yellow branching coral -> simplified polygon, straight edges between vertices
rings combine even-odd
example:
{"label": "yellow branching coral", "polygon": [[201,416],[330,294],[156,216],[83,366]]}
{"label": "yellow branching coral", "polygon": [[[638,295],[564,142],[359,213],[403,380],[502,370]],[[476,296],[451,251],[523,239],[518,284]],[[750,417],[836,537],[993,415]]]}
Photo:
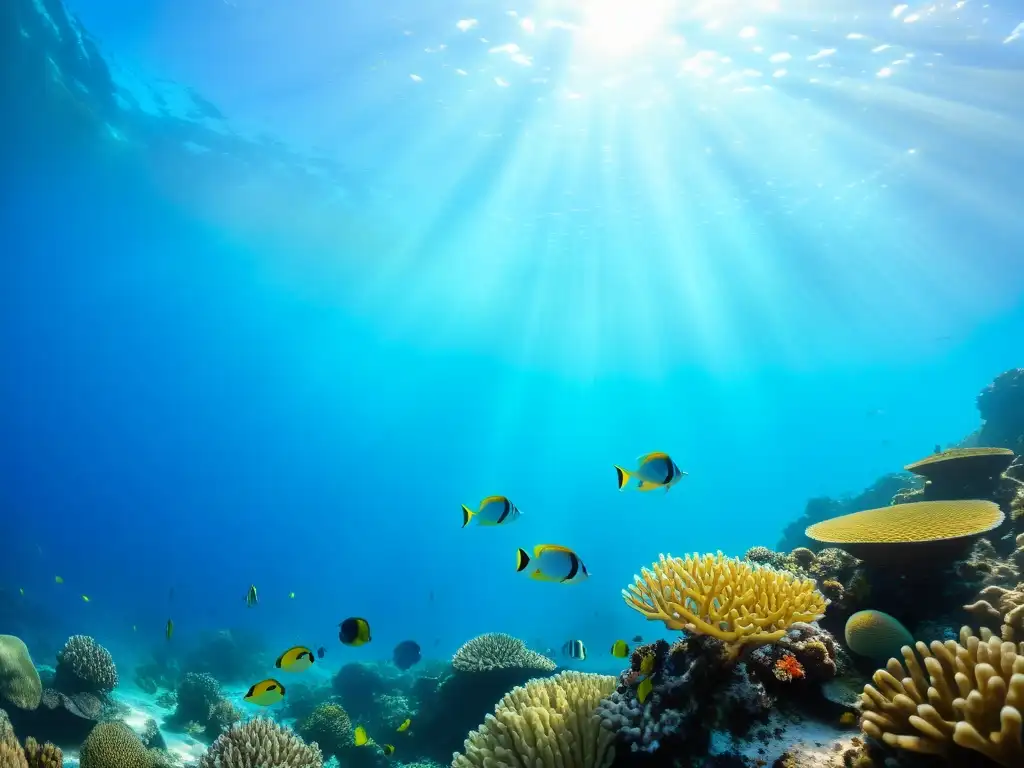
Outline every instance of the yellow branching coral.
{"label": "yellow branching coral", "polygon": [[662,620],[669,629],[683,629],[717,638],[732,646],[732,652],[737,653],[744,647],[771,643],[779,640],[792,623],[813,621],[822,617],[829,601],[816,589],[813,581],[801,579],[790,573],[758,566],[744,560],[726,557],[720,552],[715,555],[692,555],[682,558],[660,555],[652,570],[644,569],[622,593],[626,603],[650,620]]}
{"label": "yellow branching coral", "polygon": [[953,745],[978,752],[1007,768],[1020,768],[1024,763],[1024,745],[1022,741],[1022,716],[1024,712],[1024,642],[1018,646],[982,628],[980,639],[968,627],[962,627],[959,641],[932,642],[930,647],[919,641],[915,646],[924,668],[909,645],[902,648],[904,664],[890,658],[886,669],[876,671],[873,677],[874,686],[867,684],[861,697],[863,712],[862,727],[865,733],[891,746],[920,753],[946,755]]}
{"label": "yellow branching coral", "polygon": [[465,752],[454,757],[452,768],[608,768],[614,759],[614,732],[602,728],[596,710],[600,701],[615,691],[616,677],[574,672],[562,673],[550,678],[532,680],[524,686],[516,687],[499,702],[493,715],[488,715],[480,728],[470,733],[465,743]]}

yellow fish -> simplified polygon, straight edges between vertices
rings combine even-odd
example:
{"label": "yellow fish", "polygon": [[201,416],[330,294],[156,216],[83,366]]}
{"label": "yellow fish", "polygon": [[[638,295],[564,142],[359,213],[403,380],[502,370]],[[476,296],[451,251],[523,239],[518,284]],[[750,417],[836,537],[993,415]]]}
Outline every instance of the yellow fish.
{"label": "yellow fish", "polygon": [[173,634],[174,628],[174,624],[172,620],[168,619],[166,624],[165,631],[165,636],[168,641],[171,640]]}
{"label": "yellow fish", "polygon": [[275,667],[288,672],[297,673],[308,669],[314,662],[315,657],[313,653],[309,648],[302,646],[296,646],[287,650],[279,656],[275,662]]}
{"label": "yellow fish", "polygon": [[381,746],[384,754],[389,756],[395,752],[395,746],[388,744]]}
{"label": "yellow fish", "polygon": [[637,696],[640,703],[643,704],[653,689],[653,684],[650,678],[645,678],[639,685],[637,689]]}
{"label": "yellow fish", "polygon": [[363,726],[360,725],[355,728],[353,735],[354,746],[363,746],[367,744],[369,740],[366,730]]}
{"label": "yellow fish", "polygon": [[534,579],[565,584],[578,583],[588,578],[589,574],[585,566],[576,553],[569,549],[558,545],[543,544],[535,546],[532,559],[522,548],[517,550],[517,573],[529,569],[529,576]]}
{"label": "yellow fish", "polygon": [[353,646],[360,646],[371,641],[370,627],[368,623],[365,619],[356,617],[350,617],[339,624],[339,639],[343,644]]}
{"label": "yellow fish", "polygon": [[403,732],[407,730],[411,724],[411,719],[407,718],[400,724],[396,730],[398,732]]}
{"label": "yellow fish", "polygon": [[248,589],[244,599],[247,607],[253,607],[258,604],[258,597],[255,585],[250,585],[249,589]]}
{"label": "yellow fish", "polygon": [[276,703],[282,700],[285,695],[285,689],[283,685],[274,679],[269,678],[251,686],[243,698],[245,701],[262,706],[268,706]]}
{"label": "yellow fish", "polygon": [[851,712],[847,711],[842,714],[839,719],[840,724],[844,726],[850,726],[854,725],[857,721],[857,717]]}
{"label": "yellow fish", "polygon": [[611,647],[611,654],[615,657],[620,658],[624,658],[628,656],[630,651],[628,644],[623,640],[616,640]]}
{"label": "yellow fish", "polygon": [[82,594],[84,595],[81,596],[83,601],[87,603],[90,602],[90,598],[86,595]]}
{"label": "yellow fish", "polygon": [[666,491],[688,474],[680,469],[667,453],[659,452],[653,452],[642,456],[637,459],[637,465],[634,470],[629,471],[615,464],[619,490],[625,490],[631,488],[642,491],[649,491],[664,487]]}
{"label": "yellow fish", "polygon": [[478,509],[474,511],[462,504],[463,521],[462,528],[466,527],[473,518],[477,518],[477,524],[481,526],[495,526],[513,522],[521,515],[520,510],[505,496],[496,495],[487,497],[482,500]]}
{"label": "yellow fish", "polygon": [[64,584],[64,580],[61,576],[57,575],[59,576],[55,576],[55,583],[60,584]]}
{"label": "yellow fish", "polygon": [[654,670],[656,660],[654,654],[647,654],[642,659],[640,667],[640,675],[650,675]]}

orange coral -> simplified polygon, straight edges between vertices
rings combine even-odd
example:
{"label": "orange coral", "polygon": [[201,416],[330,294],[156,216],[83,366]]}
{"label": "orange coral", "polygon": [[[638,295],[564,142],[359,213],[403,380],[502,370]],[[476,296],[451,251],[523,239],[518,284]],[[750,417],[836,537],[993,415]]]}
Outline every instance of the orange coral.
{"label": "orange coral", "polygon": [[774,665],[774,674],[779,680],[788,681],[805,677],[805,670],[799,661],[792,654],[785,654],[776,661]]}

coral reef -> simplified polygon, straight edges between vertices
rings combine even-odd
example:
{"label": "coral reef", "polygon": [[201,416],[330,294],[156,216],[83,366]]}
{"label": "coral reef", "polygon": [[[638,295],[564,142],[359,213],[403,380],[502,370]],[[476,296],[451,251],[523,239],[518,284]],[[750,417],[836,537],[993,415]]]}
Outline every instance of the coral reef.
{"label": "coral reef", "polygon": [[513,668],[518,669],[535,669],[541,671],[553,671],[557,665],[546,657],[527,648],[524,642],[517,638],[501,633],[490,633],[473,638],[458,649],[453,658],[452,665],[457,672],[482,672]]}
{"label": "coral reef", "polygon": [[206,673],[223,683],[234,683],[247,682],[252,677],[257,676],[268,666],[267,661],[271,658],[262,635],[253,631],[237,629],[223,629],[215,632],[204,634],[196,645],[188,650],[181,662],[181,669],[187,672]]}
{"label": "coral reef", "polygon": [[152,759],[142,741],[129,726],[118,720],[97,724],[82,745],[80,752],[80,768],[151,768]]}
{"label": "coral reef", "polygon": [[63,753],[59,748],[50,743],[40,744],[34,737],[30,736],[25,740],[24,747],[20,744],[5,711],[0,708],[0,768],[63,768]]}
{"label": "coral reef", "polygon": [[335,703],[323,703],[316,707],[310,715],[297,723],[295,730],[301,738],[308,742],[315,742],[326,756],[340,756],[343,750],[352,746],[352,723],[344,708]]}
{"label": "coral reef", "polygon": [[572,672],[564,672],[551,678],[534,680],[512,691],[504,697],[478,730],[471,732],[465,742],[464,752],[454,757],[452,768],[516,768],[526,765],[550,768],[609,768],[615,757],[614,734],[603,727],[596,712],[599,702],[615,689],[615,677]]}
{"label": "coral reef", "polygon": [[810,580],[801,579],[787,572],[761,567],[719,553],[715,555],[694,555],[681,558],[661,555],[652,570],[644,569],[622,593],[626,603],[650,620],[660,620],[670,629],[700,633],[724,641],[731,655],[738,656],[745,648],[778,641],[792,623],[813,621],[824,615],[827,601]]}
{"label": "coral reef", "polygon": [[869,658],[876,662],[881,663],[898,654],[903,646],[913,644],[913,637],[898,619],[881,611],[871,610],[864,610],[851,615],[847,622],[844,634],[847,647],[855,654]]}
{"label": "coral reef", "polygon": [[240,725],[236,725],[220,736],[199,760],[197,768],[322,768],[323,756],[317,744],[307,745],[293,732],[265,718],[257,718]]}
{"label": "coral reef", "polygon": [[1024,644],[1018,646],[982,628],[978,638],[968,627],[962,627],[959,641],[933,642],[929,646],[921,642],[903,649],[903,664],[894,658],[873,676],[874,685],[866,685],[862,696],[864,732],[891,747],[920,753],[946,756],[958,765],[970,758],[963,754],[965,750],[980,753],[1004,768],[1018,768],[1024,764],[1022,713],[1024,706]]}
{"label": "coral reef", "polygon": [[65,748],[78,747],[103,715],[103,702],[95,695],[88,693],[78,693],[70,696],[49,688],[43,688],[39,706],[34,710],[11,709],[9,715],[16,730],[51,742]]}
{"label": "coral reef", "polygon": [[110,652],[88,635],[75,635],[70,638],[57,656],[55,687],[64,694],[89,693],[105,694],[112,691],[118,684],[118,673]]}
{"label": "coral reef", "polygon": [[168,725],[185,730],[197,738],[204,737],[209,740],[216,738],[223,731],[240,720],[242,716],[235,707],[222,696],[220,684],[211,674],[190,672],[185,674],[177,691],[175,712],[168,718]]}
{"label": "coral reef", "polygon": [[39,706],[42,693],[42,684],[25,643],[17,637],[10,635],[0,635],[0,703],[11,704],[18,708],[32,710]]}
{"label": "coral reef", "polygon": [[920,494],[920,500],[944,500],[985,499],[995,500],[999,492],[1003,473],[1014,460],[1014,452],[1010,449],[977,447],[973,448],[955,448],[936,453],[906,466],[905,470],[924,478],[925,482]]}
{"label": "coral reef", "polygon": [[1007,371],[1001,374],[977,396],[976,404],[984,423],[979,434],[979,444],[1002,447],[1019,451],[1024,445],[1024,367]]}
{"label": "coral reef", "polygon": [[40,744],[36,739],[30,736],[25,740],[24,751],[28,768],[63,768],[63,755],[62,750],[51,743]]}

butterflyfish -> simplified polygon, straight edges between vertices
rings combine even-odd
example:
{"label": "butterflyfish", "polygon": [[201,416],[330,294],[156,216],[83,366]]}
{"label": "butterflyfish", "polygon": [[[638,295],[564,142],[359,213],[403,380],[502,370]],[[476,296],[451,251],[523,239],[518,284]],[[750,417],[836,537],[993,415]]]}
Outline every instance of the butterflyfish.
{"label": "butterflyfish", "polygon": [[564,643],[561,649],[562,653],[568,657],[582,661],[587,659],[587,653],[585,645],[582,640],[569,640]]}
{"label": "butterflyfish", "polygon": [[577,554],[569,549],[558,545],[543,544],[535,546],[532,559],[522,548],[517,550],[516,572],[527,571],[531,578],[539,580],[567,584],[577,583],[586,579],[589,575],[585,566]]}
{"label": "butterflyfish", "polygon": [[396,666],[401,670],[407,670],[419,662],[422,659],[420,646],[415,641],[407,640],[399,643],[393,650],[393,660]]}
{"label": "butterflyfish", "polygon": [[382,749],[385,755],[389,756],[395,752],[395,746],[388,744],[382,745]]}
{"label": "butterflyfish", "polygon": [[641,681],[637,689],[637,696],[640,703],[643,704],[653,689],[653,683],[649,677]]}
{"label": "butterflyfish", "polygon": [[641,661],[640,668],[640,675],[650,675],[654,670],[656,660],[653,653],[646,654]]}
{"label": "butterflyfish", "polygon": [[56,577],[55,575],[55,583],[59,584],[63,584],[64,580],[61,576],[57,575]]}
{"label": "butterflyfish", "polygon": [[269,678],[253,685],[249,688],[243,699],[247,702],[262,706],[268,706],[276,703],[282,700],[285,695],[285,687],[275,679]]}
{"label": "butterflyfish", "polygon": [[275,661],[275,667],[287,672],[296,673],[306,670],[314,664],[314,657],[313,653],[309,648],[302,646],[295,646],[282,653]]}
{"label": "butterflyfish", "polygon": [[411,719],[407,718],[397,727],[396,732],[404,732],[410,727],[411,723]]}
{"label": "butterflyfish", "polygon": [[174,630],[174,624],[172,619],[168,619],[166,624],[165,631],[165,636],[168,641],[171,640]]}
{"label": "butterflyfish", "polygon": [[659,452],[653,452],[637,458],[636,469],[628,470],[615,464],[619,490],[625,490],[630,488],[642,491],[649,491],[664,487],[666,492],[687,474],[680,469],[667,453]]}
{"label": "butterflyfish", "polygon": [[495,526],[513,522],[521,515],[520,509],[505,496],[496,495],[484,498],[475,512],[465,505],[462,505],[463,522],[462,527],[466,527],[472,519],[476,519],[478,526]]}
{"label": "butterflyfish", "polygon": [[353,733],[353,742],[355,746],[363,746],[367,744],[369,740],[366,730],[362,725],[356,727]]}
{"label": "butterflyfish", "polygon": [[361,646],[371,640],[370,626],[365,619],[356,617],[349,617],[339,624],[339,640],[344,644],[352,646]]}
{"label": "butterflyfish", "polygon": [[258,603],[258,597],[255,585],[250,585],[247,591],[244,599],[247,607],[255,607]]}
{"label": "butterflyfish", "polygon": [[617,658],[626,658],[629,654],[630,650],[628,645],[625,641],[620,639],[614,642],[611,647],[611,654]]}

